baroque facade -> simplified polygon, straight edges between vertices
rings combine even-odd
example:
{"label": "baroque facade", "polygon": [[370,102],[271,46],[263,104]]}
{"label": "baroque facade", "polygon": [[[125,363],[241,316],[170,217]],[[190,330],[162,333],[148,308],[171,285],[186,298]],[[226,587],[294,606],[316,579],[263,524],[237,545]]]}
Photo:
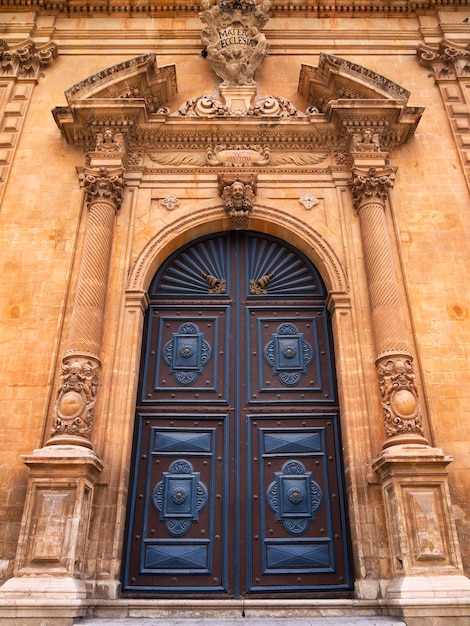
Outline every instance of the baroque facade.
{"label": "baroque facade", "polygon": [[69,626],[81,616],[255,615],[397,615],[410,626],[466,624],[470,621],[470,438],[469,411],[470,63],[470,8],[465,0],[451,2],[223,0],[198,3],[79,0],[51,3],[0,0],[0,200],[2,283],[2,409],[1,413],[0,624]]}

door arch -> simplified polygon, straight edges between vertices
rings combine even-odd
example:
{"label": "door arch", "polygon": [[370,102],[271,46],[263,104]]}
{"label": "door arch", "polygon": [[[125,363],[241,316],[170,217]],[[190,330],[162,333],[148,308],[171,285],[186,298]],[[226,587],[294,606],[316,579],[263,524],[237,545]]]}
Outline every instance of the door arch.
{"label": "door arch", "polygon": [[132,594],[203,594],[234,597],[280,594],[345,593],[352,589],[341,459],[339,410],[334,372],[334,362],[325,287],[317,270],[300,252],[276,238],[252,232],[234,231],[204,237],[181,248],[164,263],[150,284],[136,413],[131,482],[123,573],[123,591]]}

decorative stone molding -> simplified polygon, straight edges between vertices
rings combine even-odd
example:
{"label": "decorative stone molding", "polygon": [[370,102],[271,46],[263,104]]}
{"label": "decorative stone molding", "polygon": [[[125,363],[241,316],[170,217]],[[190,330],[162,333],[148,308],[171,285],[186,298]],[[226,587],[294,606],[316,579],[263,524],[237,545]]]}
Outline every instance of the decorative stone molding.
{"label": "decorative stone molding", "polygon": [[56,107],[53,111],[54,119],[68,142],[76,144],[88,152],[96,149],[104,132],[110,128],[128,138],[136,124],[146,121],[149,115],[168,115],[168,109],[164,106],[177,92],[175,65],[158,68],[156,62],[156,55],[152,53],[143,55],[105,69],[76,84],[65,92],[68,106]]}
{"label": "decorative stone molding", "polygon": [[256,177],[252,175],[240,177],[230,177],[218,176],[219,194],[222,198],[224,205],[226,211],[232,220],[233,227],[236,229],[246,228],[248,224],[248,217],[253,208],[254,198],[256,194]]}
{"label": "decorative stone molding", "polygon": [[63,361],[62,371],[59,383],[51,436],[47,445],[76,445],[92,448],[91,438],[95,398],[99,386],[100,370],[100,356],[110,259],[115,215],[121,206],[123,185],[122,172],[121,168],[102,168],[98,169],[84,169],[81,173],[89,215],[79,273],[77,289],[74,300],[66,354]]}
{"label": "decorative stone molding", "polygon": [[468,105],[468,94],[470,87],[470,46],[463,47],[444,39],[434,46],[430,46],[422,44],[417,48],[417,53],[420,64],[432,71],[435,81],[438,86],[447,114],[469,190],[470,188],[470,113]]}
{"label": "decorative stone molding", "polygon": [[[300,113],[288,99],[281,97],[272,95],[258,98],[254,103],[250,105],[251,95],[246,105],[246,101],[240,107],[240,101],[245,101],[245,96],[244,95],[237,98],[226,89],[225,91],[221,90],[223,94],[223,99],[219,99],[206,95],[190,99],[180,106],[178,110],[173,116],[194,117],[231,117],[243,115],[254,117],[278,117],[282,118],[295,117],[307,117],[307,114]],[[234,102],[239,103],[234,106]]]}
{"label": "decorative stone molding", "polygon": [[[424,110],[422,107],[409,107],[407,104],[410,94],[407,90],[370,69],[331,54],[321,53],[318,68],[302,64],[298,90],[311,106],[316,107],[320,113],[337,119],[337,128],[343,128],[355,147],[349,148],[358,151],[377,151],[390,152],[397,146],[409,140],[413,134]],[[351,101],[361,100],[361,107],[351,107]],[[338,144],[333,148],[338,151]]]}
{"label": "decorative stone molding", "polygon": [[201,40],[204,47],[203,55],[208,61],[212,69],[222,81],[222,85],[228,87],[250,85],[254,84],[254,73],[268,53],[268,45],[265,35],[260,31],[268,20],[267,12],[271,6],[269,0],[263,0],[258,5],[257,0],[242,0],[236,2],[232,0],[218,0],[216,5],[212,6],[210,0],[203,0],[202,5],[203,10],[199,16],[204,25],[201,35]]}
{"label": "decorative stone molding", "polygon": [[[362,0],[359,12],[356,0],[343,0],[339,2],[322,3],[309,0],[297,0],[291,3],[287,3],[283,0],[271,0],[271,6],[270,13],[282,17],[293,15],[297,17],[353,17],[362,16],[385,17],[418,16],[431,10],[429,0],[395,0],[379,3],[373,0]],[[84,14],[103,16],[103,3],[99,0],[54,0],[45,5],[43,0],[30,0],[26,3],[22,0],[2,0],[2,5],[16,11],[35,11],[40,15],[56,15],[80,17]],[[106,6],[106,13],[120,17],[130,15],[155,17],[170,16],[193,15],[199,11],[198,3],[182,3],[178,0],[166,0],[163,5],[160,0],[149,0],[144,4],[136,4],[131,0],[119,0]],[[433,0],[432,6],[435,10],[452,8],[457,9],[465,5],[465,0]]]}

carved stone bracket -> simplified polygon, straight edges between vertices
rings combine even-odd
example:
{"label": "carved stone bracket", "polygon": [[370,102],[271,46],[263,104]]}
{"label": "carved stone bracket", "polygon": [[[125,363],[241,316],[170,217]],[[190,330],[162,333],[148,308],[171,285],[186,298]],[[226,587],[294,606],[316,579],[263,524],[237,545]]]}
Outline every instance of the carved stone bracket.
{"label": "carved stone bracket", "polygon": [[233,226],[236,229],[246,228],[248,224],[248,218],[253,208],[254,198],[256,194],[257,178],[255,175],[247,175],[234,177],[218,176],[219,195],[223,198],[224,208],[232,220]]}

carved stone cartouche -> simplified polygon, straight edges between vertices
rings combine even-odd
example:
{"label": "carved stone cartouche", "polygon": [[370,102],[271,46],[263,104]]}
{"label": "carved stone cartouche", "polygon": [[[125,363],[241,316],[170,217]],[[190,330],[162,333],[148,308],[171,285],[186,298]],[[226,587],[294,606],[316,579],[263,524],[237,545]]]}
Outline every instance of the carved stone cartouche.
{"label": "carved stone cartouche", "polygon": [[265,36],[261,31],[268,19],[266,14],[270,7],[270,3],[266,0],[258,4],[253,0],[243,0],[235,2],[230,0],[218,0],[217,5],[211,6],[210,0],[204,0],[201,12],[199,16],[204,25],[201,37],[205,55],[212,69],[222,81],[222,85],[228,87],[250,85],[254,84],[254,72],[268,53],[269,46]]}

